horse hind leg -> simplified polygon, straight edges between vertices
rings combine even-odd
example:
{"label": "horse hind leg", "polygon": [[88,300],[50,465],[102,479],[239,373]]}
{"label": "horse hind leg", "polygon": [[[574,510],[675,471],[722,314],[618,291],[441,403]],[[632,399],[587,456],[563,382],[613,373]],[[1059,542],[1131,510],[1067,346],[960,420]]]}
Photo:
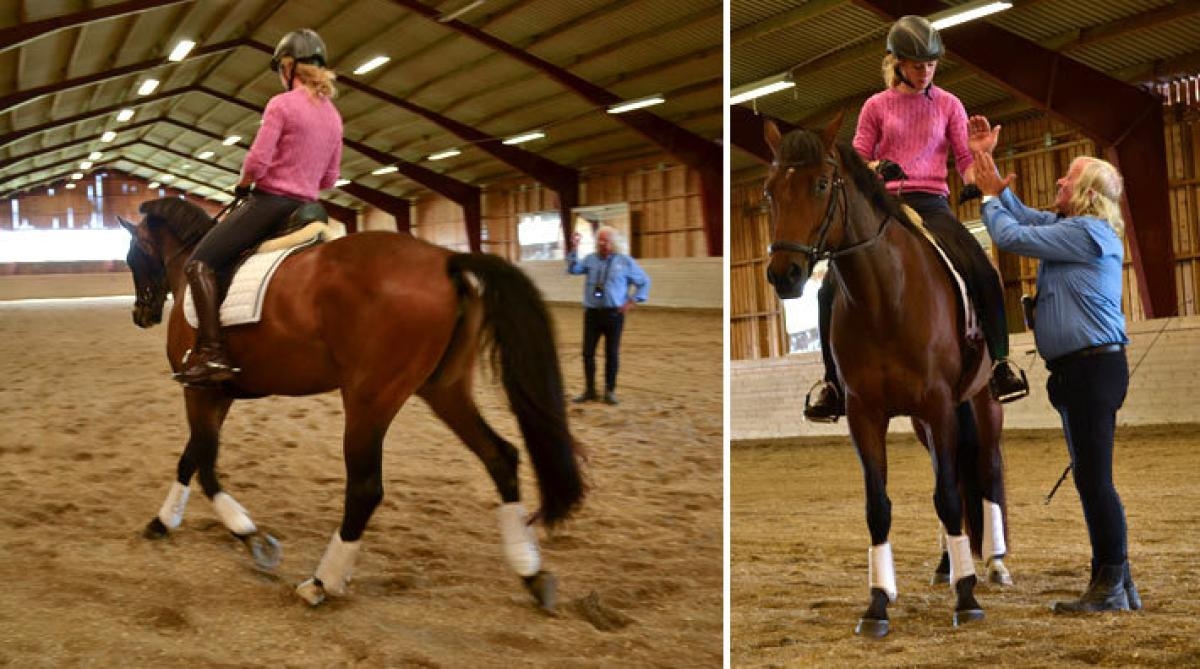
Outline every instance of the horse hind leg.
{"label": "horse hind leg", "polygon": [[541,569],[541,556],[537,538],[531,519],[521,503],[518,476],[519,450],[497,433],[481,416],[471,396],[469,385],[465,378],[448,385],[424,389],[421,394],[435,413],[483,463],[496,487],[502,502],[497,514],[504,556],[509,567],[521,578],[524,585],[543,610],[551,613],[555,607],[557,580],[552,573]]}
{"label": "horse hind leg", "polygon": [[[937,533],[938,552],[940,556],[939,561],[930,580],[930,585],[950,584],[950,559],[947,551],[946,534],[945,526],[939,523]],[[914,418],[912,422],[914,433],[930,455],[933,456],[933,450],[923,423]]]}

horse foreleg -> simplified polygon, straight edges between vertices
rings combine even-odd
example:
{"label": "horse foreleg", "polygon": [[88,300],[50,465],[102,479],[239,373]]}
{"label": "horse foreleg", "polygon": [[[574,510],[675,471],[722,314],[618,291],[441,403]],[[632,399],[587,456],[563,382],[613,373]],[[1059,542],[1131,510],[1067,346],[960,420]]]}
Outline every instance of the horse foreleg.
{"label": "horse foreleg", "polygon": [[381,408],[370,401],[362,402],[353,401],[344,393],[346,416],[344,443],[344,459],[347,478],[345,491],[343,517],[339,530],[334,533],[312,577],[296,587],[297,594],[314,607],[323,602],[327,594],[345,596],[361,544],[361,538],[371,516],[383,498],[382,467],[382,447],[388,426],[398,410],[399,402],[392,408]]}
{"label": "horse foreleg", "polygon": [[520,501],[518,470],[519,450],[492,429],[479,413],[465,381],[422,391],[422,396],[437,415],[483,463],[492,479],[503,502],[497,511],[504,556],[509,566],[522,580],[541,608],[547,611],[554,610],[556,595],[556,579],[552,573],[541,569],[540,549],[531,519]]}
{"label": "horse foreleg", "polygon": [[1013,580],[1003,561],[1007,553],[1006,537],[1007,519],[1004,480],[1004,471],[1001,447],[1002,407],[985,388],[972,399],[976,420],[980,452],[978,459],[980,481],[984,492],[983,513],[982,556],[985,561],[987,582],[1003,585],[1012,585]]}
{"label": "horse foreleg", "polygon": [[880,414],[872,414],[866,405],[852,393],[848,398],[847,415],[851,436],[859,455],[864,477],[866,502],[866,518],[871,538],[871,545],[868,552],[870,604],[855,628],[855,634],[880,639],[889,632],[887,605],[897,599],[896,577],[889,538],[891,519],[891,504],[886,492],[887,476],[886,443],[887,418]]}

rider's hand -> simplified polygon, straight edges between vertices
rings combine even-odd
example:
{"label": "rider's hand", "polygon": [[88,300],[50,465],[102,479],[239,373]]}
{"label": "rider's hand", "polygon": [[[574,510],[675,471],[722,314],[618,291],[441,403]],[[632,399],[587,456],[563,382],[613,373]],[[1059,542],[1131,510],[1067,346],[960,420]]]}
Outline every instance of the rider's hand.
{"label": "rider's hand", "polygon": [[904,171],[899,164],[886,159],[882,159],[875,165],[875,171],[886,181],[896,181],[908,178]]}

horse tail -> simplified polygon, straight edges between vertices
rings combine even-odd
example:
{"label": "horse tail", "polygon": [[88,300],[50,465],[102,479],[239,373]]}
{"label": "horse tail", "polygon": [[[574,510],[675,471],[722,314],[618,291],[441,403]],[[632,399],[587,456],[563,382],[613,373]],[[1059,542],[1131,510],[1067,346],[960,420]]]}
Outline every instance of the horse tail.
{"label": "horse tail", "polygon": [[968,535],[973,554],[980,555],[982,547],[984,488],[981,478],[979,427],[972,404],[968,401],[960,404],[955,408],[958,424],[958,477],[963,510],[964,527]]}
{"label": "horse tail", "polygon": [[452,279],[465,290],[465,272],[481,281],[484,341],[494,369],[498,370],[512,410],[516,416],[536,475],[541,499],[540,517],[548,527],[564,520],[584,498],[585,486],[577,458],[575,442],[568,429],[562,378],[550,315],[539,290],[523,272],[502,258],[489,254],[459,254],[449,257],[448,271]]}

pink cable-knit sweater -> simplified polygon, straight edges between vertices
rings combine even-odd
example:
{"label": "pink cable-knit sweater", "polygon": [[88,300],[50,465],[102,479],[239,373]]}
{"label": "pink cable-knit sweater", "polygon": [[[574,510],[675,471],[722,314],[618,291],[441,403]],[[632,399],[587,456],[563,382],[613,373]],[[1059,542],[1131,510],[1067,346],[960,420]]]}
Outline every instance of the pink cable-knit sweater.
{"label": "pink cable-knit sweater", "polygon": [[929,97],[922,93],[905,93],[893,88],[876,94],[865,103],[860,114],[853,144],[856,151],[867,161],[886,159],[899,164],[909,178],[905,180],[887,182],[888,191],[917,191],[948,195],[947,176],[947,155],[953,149],[957,170],[962,175],[974,161],[968,146],[967,116],[963,104],[955,95],[932,85]]}
{"label": "pink cable-knit sweater", "polygon": [[331,100],[311,95],[305,87],[298,85],[292,90],[275,96],[265,106],[262,124],[244,161],[243,174],[256,184],[256,189],[305,201],[316,201],[320,190],[332,187],[339,176],[343,134],[342,118]]}

